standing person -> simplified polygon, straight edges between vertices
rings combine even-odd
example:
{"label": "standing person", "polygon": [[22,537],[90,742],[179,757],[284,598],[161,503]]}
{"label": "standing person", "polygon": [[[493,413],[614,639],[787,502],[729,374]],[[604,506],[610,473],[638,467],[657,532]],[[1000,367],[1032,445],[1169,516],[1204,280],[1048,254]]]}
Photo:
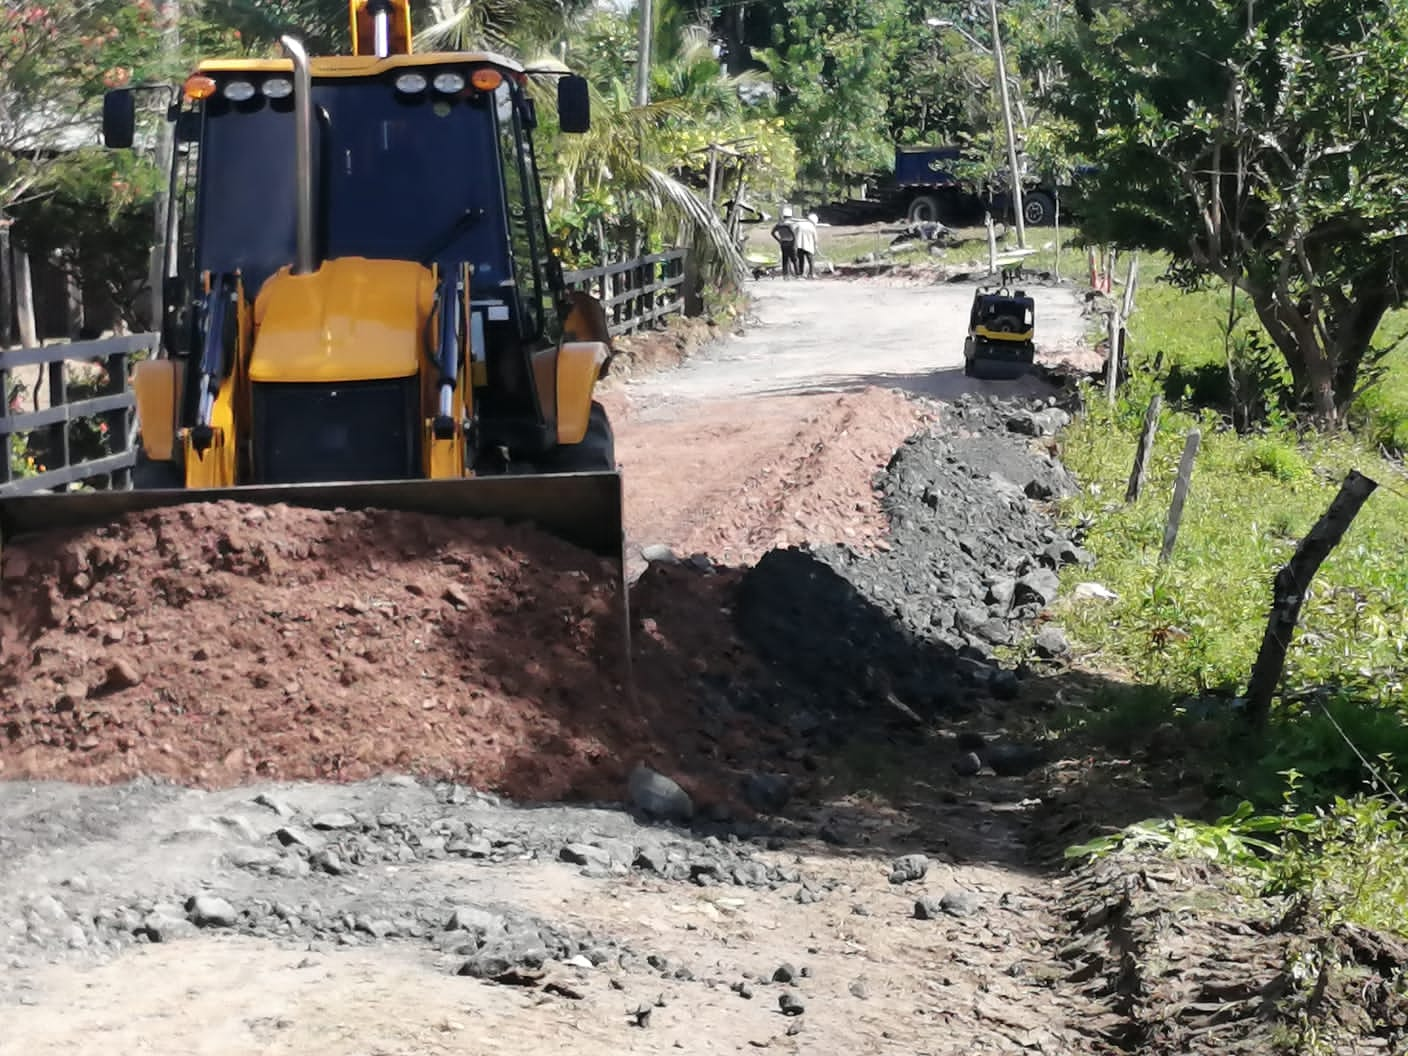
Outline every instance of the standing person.
{"label": "standing person", "polygon": [[789,269],[796,274],[798,264],[796,250],[797,229],[792,219],[792,211],[790,206],[783,206],[781,217],[771,230],[772,237],[778,242],[781,252],[783,278],[789,277]]}
{"label": "standing person", "polygon": [[817,214],[811,213],[796,223],[796,243],[798,262],[798,275],[808,278],[814,278],[814,259],[817,248],[818,233],[817,228]]}

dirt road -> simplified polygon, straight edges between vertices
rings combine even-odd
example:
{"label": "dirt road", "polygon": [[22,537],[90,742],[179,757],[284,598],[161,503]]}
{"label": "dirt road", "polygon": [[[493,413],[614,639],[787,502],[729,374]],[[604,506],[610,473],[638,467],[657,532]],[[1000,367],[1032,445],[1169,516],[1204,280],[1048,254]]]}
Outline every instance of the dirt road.
{"label": "dirt road", "polygon": [[[1110,1009],[1064,978],[1059,886],[1027,861],[1035,758],[982,735],[961,740],[910,711],[905,754],[877,766],[864,760],[887,742],[827,740],[862,716],[834,715],[783,685],[782,671],[749,684],[716,654],[742,644],[705,641],[701,624],[741,603],[730,593],[708,612],[683,604],[728,577],[703,565],[646,585],[640,635],[686,674],[654,696],[664,713],[671,695],[706,701],[692,738],[735,773],[758,820],[689,800],[663,776],[642,770],[620,794],[657,820],[635,819],[616,808],[517,807],[442,781],[401,776],[354,785],[270,783],[205,793],[144,781],[98,789],[14,780],[0,787],[0,1053],[406,1054],[520,1051],[739,1053],[759,1048],[810,1053],[1098,1053]],[[668,376],[640,380],[615,396],[632,538],[739,564],[790,541],[892,544],[871,481],[902,441],[939,412],[902,394],[966,390],[954,352],[968,295],[960,290],[821,281],[762,287],[754,329]],[[1032,571],[1009,599],[954,558],[962,582],[934,581],[945,632],[967,643],[944,692],[924,668],[926,708],[986,709],[1022,690],[985,659],[979,634],[1006,635],[1023,608],[1039,610],[1049,572]],[[325,619],[329,651],[349,627],[364,638],[378,619],[407,619],[407,602],[342,600],[334,614],[310,596],[296,628],[259,598],[247,618],[307,642]],[[1006,511],[1026,506],[1021,480],[954,470],[935,478],[966,508],[977,495]],[[990,558],[917,477],[910,497],[974,571]],[[425,701],[426,670],[405,673],[405,702],[374,706],[434,718],[458,699],[450,677]],[[392,691],[356,681],[332,692],[343,721],[316,707],[327,740],[355,736],[360,695]],[[1047,340],[1074,340],[1080,324],[1069,295],[1042,291]],[[1028,526],[1022,552],[993,555],[992,575],[1018,575],[1054,537]],[[535,704],[527,696],[481,700],[476,734],[489,732],[498,706],[525,723]],[[178,700],[140,715],[176,739],[189,714]],[[66,723],[83,691],[66,689],[42,729]],[[402,585],[398,562],[374,566],[379,591]],[[748,708],[768,735],[730,742]],[[1004,433],[1004,409],[966,428]],[[415,602],[434,620],[433,588],[419,587]],[[117,696],[84,713],[117,716]],[[667,627],[663,618],[677,602],[684,618]],[[426,756],[412,732],[406,755]],[[73,750],[102,750],[96,735]],[[283,663],[272,646],[255,659]],[[209,696],[242,690],[212,683]],[[852,635],[835,648],[866,648]]]}
{"label": "dirt road", "polygon": [[[964,396],[1046,396],[1051,387],[1036,378],[994,382],[964,377],[962,350],[974,287],[822,278],[810,281],[771,280],[754,284],[754,316],[743,334],[707,348],[677,369],[634,378],[607,399],[616,424],[618,458],[625,474],[628,528],[636,574],[643,567],[642,548],[663,544],[683,556],[698,552],[729,564],[756,561],[768,548],[805,542],[868,545],[882,536],[885,526],[868,486],[902,441],[925,424],[927,411],[907,396],[951,400]],[[1035,286],[1039,362],[1054,364],[1081,354],[1086,323],[1073,289]]]}
{"label": "dirt road", "polygon": [[[898,284],[882,280],[820,279],[810,281],[771,279],[753,285],[755,324],[745,333],[676,370],[634,381],[628,389],[643,415],[662,415],[668,407],[714,399],[852,392],[873,385],[923,396],[951,398],[964,393],[1040,394],[1048,390],[1038,381],[998,382],[972,380],[963,376],[963,345],[975,286],[964,284]],[[1081,302],[1070,287],[1032,286],[1028,291],[1036,300],[1036,340],[1040,361],[1053,362],[1079,349],[1087,324],[1080,311]]]}

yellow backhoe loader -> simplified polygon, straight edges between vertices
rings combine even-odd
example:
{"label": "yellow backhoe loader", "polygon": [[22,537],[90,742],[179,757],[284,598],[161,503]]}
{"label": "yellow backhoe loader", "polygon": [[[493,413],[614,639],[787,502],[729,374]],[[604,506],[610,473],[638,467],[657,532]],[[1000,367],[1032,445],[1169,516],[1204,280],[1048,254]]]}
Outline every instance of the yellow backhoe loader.
{"label": "yellow backhoe loader", "polygon": [[[412,53],[409,0],[350,0],[352,55],[310,58],[296,38],[283,37],[284,58],[204,60],[170,97],[176,140],[160,352],[133,372],[141,448],[132,489],[21,496],[0,500],[0,536],[104,521],[135,509],[220,499],[333,508],[385,508],[528,522],[624,564],[621,490],[610,423],[592,393],[613,355],[605,313],[595,298],[567,291],[549,243],[533,144],[537,115],[523,66],[491,53]],[[103,135],[108,148],[132,148],[136,123],[135,89],[120,89],[104,98]],[[559,128],[567,134],[586,132],[590,118],[586,81],[556,72]]]}

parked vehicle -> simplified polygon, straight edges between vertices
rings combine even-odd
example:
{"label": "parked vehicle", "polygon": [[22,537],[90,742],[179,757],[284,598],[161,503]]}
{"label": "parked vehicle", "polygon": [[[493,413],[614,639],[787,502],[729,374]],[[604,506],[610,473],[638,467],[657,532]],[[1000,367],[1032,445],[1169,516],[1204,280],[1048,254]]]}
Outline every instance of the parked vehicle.
{"label": "parked vehicle", "polygon": [[[981,221],[984,212],[990,210],[997,220],[1013,221],[1011,196],[1005,189],[976,187],[955,173],[963,158],[963,149],[959,144],[939,146],[895,146],[894,180],[898,200],[909,222],[941,222],[955,227]],[[1026,179],[1023,186],[1023,220],[1028,227],[1049,226],[1055,222],[1058,194],[1065,203],[1072,188],[1048,179]],[[1077,178],[1085,171],[1080,168]]]}

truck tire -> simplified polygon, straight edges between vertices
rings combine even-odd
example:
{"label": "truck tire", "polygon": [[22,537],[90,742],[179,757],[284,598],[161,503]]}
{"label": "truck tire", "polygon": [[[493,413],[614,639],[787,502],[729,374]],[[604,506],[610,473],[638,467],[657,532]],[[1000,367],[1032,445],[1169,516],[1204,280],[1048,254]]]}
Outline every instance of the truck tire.
{"label": "truck tire", "polygon": [[940,203],[938,197],[931,195],[921,195],[916,197],[910,202],[907,213],[907,220],[912,223],[927,223],[940,222]]}
{"label": "truck tire", "polygon": [[614,433],[604,408],[600,403],[593,401],[587,431],[580,443],[558,447],[543,467],[546,471],[555,473],[609,471],[615,470]]}
{"label": "truck tire", "polygon": [[1037,227],[1042,226],[1048,226],[1054,223],[1055,213],[1055,202],[1046,192],[1034,191],[1023,195],[1023,218],[1026,225]]}

